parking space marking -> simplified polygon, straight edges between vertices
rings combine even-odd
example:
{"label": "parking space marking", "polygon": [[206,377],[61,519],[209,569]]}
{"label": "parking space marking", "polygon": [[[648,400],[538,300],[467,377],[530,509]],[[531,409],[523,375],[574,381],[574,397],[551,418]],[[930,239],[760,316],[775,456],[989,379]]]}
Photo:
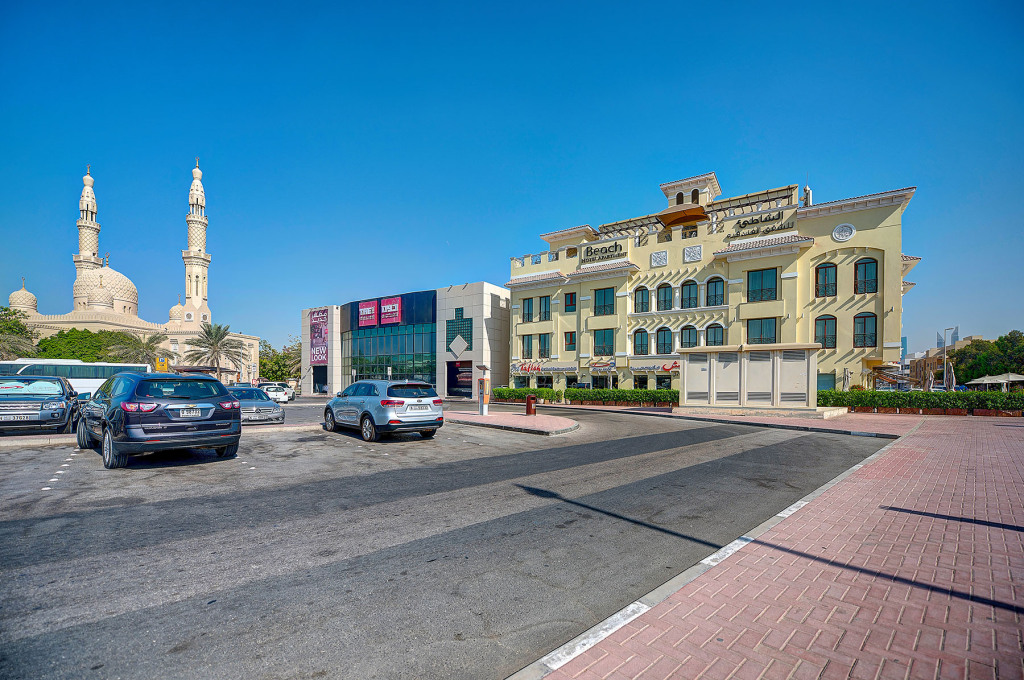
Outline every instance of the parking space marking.
{"label": "parking space marking", "polygon": [[51,478],[53,479],[49,479],[48,482],[54,482],[59,481],[59,478]]}
{"label": "parking space marking", "polygon": [[40,490],[42,491],[46,491],[51,490],[51,487],[44,487]]}

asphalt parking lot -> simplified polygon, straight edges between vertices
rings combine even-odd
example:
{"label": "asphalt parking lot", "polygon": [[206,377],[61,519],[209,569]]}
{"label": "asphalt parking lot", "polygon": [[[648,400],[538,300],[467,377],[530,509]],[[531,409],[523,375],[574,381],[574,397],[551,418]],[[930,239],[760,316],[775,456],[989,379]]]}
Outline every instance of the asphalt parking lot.
{"label": "asphalt parking lot", "polygon": [[[502,678],[528,664],[704,558],[883,446],[884,440],[618,414],[574,412],[583,427],[567,435],[544,437],[448,424],[431,441],[409,434],[367,445],[353,432],[298,431],[245,434],[238,458],[225,460],[200,450],[170,452],[134,459],[126,470],[104,470],[97,453],[64,447],[0,449],[0,676],[14,678]],[[319,417],[325,402],[292,405]]]}

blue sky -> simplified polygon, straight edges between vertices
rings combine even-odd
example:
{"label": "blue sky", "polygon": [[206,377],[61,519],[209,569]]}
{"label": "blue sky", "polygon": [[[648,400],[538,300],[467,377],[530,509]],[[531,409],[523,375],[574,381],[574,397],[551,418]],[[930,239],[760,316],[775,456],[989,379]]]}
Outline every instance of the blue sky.
{"label": "blue sky", "polygon": [[201,158],[209,217],[210,303],[216,321],[280,344],[299,331],[301,308],[479,280],[507,282],[510,256],[544,250],[537,234],[582,223],[598,224],[657,211],[665,206],[659,183],[715,170],[727,196],[809,180],[819,202],[913,185],[919,188],[903,219],[904,252],[925,258],[908,278],[919,285],[905,297],[904,328],[912,351],[934,345],[935,331],[959,323],[962,333],[993,337],[1024,325],[1024,223],[1018,203],[1024,192],[1024,6],[1019,3],[812,3],[808,4],[470,3],[283,5],[279,3],[36,3],[13,0],[0,7],[1,162],[0,291],[4,296],[26,277],[43,313],[69,312],[81,176],[91,162],[99,208],[101,251],[139,287],[141,317],[162,322],[182,290],[187,196],[195,155]]}

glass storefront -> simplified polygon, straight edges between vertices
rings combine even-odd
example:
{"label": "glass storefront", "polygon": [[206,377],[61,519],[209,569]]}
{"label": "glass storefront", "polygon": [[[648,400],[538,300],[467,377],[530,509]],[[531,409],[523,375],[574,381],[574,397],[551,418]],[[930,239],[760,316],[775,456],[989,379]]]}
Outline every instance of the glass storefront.
{"label": "glass storefront", "polygon": [[341,371],[343,376],[351,376],[353,368],[356,372],[356,380],[367,379],[387,379],[387,369],[391,368],[391,378],[395,380],[420,380],[436,386],[436,323],[367,328],[342,333]]}

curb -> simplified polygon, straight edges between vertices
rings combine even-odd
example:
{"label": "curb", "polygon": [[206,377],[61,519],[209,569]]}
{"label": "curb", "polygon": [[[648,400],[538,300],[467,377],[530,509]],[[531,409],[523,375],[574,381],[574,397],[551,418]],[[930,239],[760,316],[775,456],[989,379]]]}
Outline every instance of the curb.
{"label": "curb", "polygon": [[[554,404],[543,405],[565,410],[598,411],[620,413],[653,417],[693,420],[705,422],[741,425],[822,433],[881,438],[886,439],[898,439],[900,435],[888,433],[881,433],[847,430],[780,423],[755,423],[747,421],[665,413],[660,413],[627,409],[616,409],[600,407],[589,407]],[[497,402],[503,405],[518,405],[505,402]]]}
{"label": "curb", "polygon": [[446,422],[454,423],[472,426],[511,431],[516,432],[546,436],[550,436],[568,433],[576,430],[580,428],[579,422],[570,427],[551,431],[516,426],[477,422],[452,418],[446,418]]}
{"label": "curb", "polygon": [[[796,502],[698,563],[692,566],[609,617],[536,661],[507,677],[506,680],[540,680],[597,644],[623,626],[664,601],[703,574],[724,561],[731,555],[766,532],[857,471],[881,458],[898,442],[894,440],[875,453],[849,468]],[[917,423],[904,437],[912,435],[921,427],[922,423]]]}

